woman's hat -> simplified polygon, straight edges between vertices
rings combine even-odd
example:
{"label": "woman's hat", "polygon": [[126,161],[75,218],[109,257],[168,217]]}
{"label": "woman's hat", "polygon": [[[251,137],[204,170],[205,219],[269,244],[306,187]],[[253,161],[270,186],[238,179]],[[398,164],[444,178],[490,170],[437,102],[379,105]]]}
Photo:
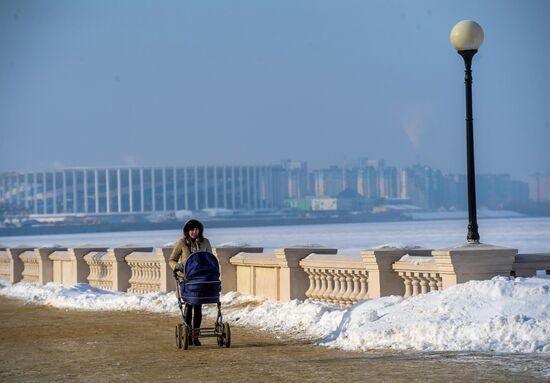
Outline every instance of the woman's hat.
{"label": "woman's hat", "polygon": [[203,224],[199,221],[195,219],[191,219],[187,221],[183,227],[183,232],[184,236],[191,230],[196,228],[199,229],[200,234],[202,235],[204,228]]}

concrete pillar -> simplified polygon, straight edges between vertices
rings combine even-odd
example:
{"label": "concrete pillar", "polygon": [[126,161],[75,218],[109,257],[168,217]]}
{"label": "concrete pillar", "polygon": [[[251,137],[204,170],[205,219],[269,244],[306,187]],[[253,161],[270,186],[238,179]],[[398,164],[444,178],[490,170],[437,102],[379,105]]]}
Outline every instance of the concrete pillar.
{"label": "concrete pillar", "polygon": [[202,169],[204,169],[204,190],[205,204],[205,208],[209,208],[211,207],[210,204],[208,190],[208,167],[206,166]]}
{"label": "concrete pillar", "polygon": [[392,295],[398,295],[403,296],[405,292],[403,282],[399,275],[392,268],[392,264],[406,254],[407,250],[399,248],[388,247],[388,248],[363,250],[361,254],[366,269],[368,273],[368,297],[369,299]]}
{"label": "concrete pillar", "polygon": [[98,214],[100,210],[99,205],[99,187],[98,172],[98,168],[94,169],[94,188],[95,208],[95,213]]}
{"label": "concrete pillar", "polygon": [[73,201],[73,213],[77,213],[77,185],[76,170],[72,170],[72,177],[73,181],[72,185]]}
{"label": "concrete pillar", "polygon": [[163,199],[163,211],[166,211],[167,209],[166,186],[166,169],[164,166],[162,169],[162,181]]}
{"label": "concrete pillar", "polygon": [[241,252],[252,253],[262,253],[263,249],[262,247],[235,246],[225,246],[221,247],[217,247],[212,250],[218,259],[220,265],[220,269],[222,285],[222,294],[232,291],[237,291],[237,277],[236,266],[230,263],[230,258]]}
{"label": "concrete pillar", "polygon": [[167,246],[167,247],[156,248],[156,254],[159,259],[160,257],[161,265],[161,291],[176,291],[176,282],[174,277],[173,272],[169,265],[169,258],[173,249],[173,246]]}
{"label": "concrete pillar", "polygon": [[275,257],[280,263],[280,280],[279,284],[280,288],[279,297],[279,301],[287,301],[295,299],[307,299],[305,293],[309,287],[309,278],[305,271],[300,267],[299,262],[304,258],[311,254],[336,254],[338,250],[333,248],[301,247],[290,247],[288,248],[276,249],[274,252]]}
{"label": "concrete pillar", "polygon": [[188,188],[188,169],[186,168],[184,168],[184,200],[185,210],[189,210]]}
{"label": "concrete pillar", "polygon": [[178,208],[178,199],[177,176],[177,170],[174,166],[173,171],[173,189],[174,207],[174,211],[180,210]]}
{"label": "concrete pillar", "polygon": [[11,284],[21,281],[22,277],[22,274],[24,267],[23,263],[19,256],[23,253],[27,251],[34,251],[34,248],[30,247],[16,247],[7,249],[7,254],[10,261],[9,263],[10,275],[8,282],[13,283]]}
{"label": "concrete pillar", "polygon": [[63,203],[63,213],[66,214],[68,209],[67,208],[67,193],[66,174],[66,170],[63,170],[62,173],[62,183]]}
{"label": "concrete pillar", "polygon": [[24,174],[24,208],[27,209],[28,209],[29,204],[28,201],[28,194],[29,185],[28,178],[28,174],[26,171]]}
{"label": "concrete pillar", "polygon": [[219,208],[218,201],[218,186],[217,171],[218,167],[216,166],[213,167],[214,186],[214,206],[215,208]]}
{"label": "concrete pillar", "polygon": [[472,280],[486,280],[498,275],[509,276],[513,268],[514,259],[517,254],[517,249],[496,246],[488,244],[466,244],[432,251],[432,255],[439,270],[442,277],[443,289],[459,283],[463,283]]}
{"label": "concrete pillar", "polygon": [[[56,172],[55,170],[51,172],[52,174],[52,184],[53,204],[53,214],[57,214],[58,211],[57,206],[57,193],[56,176]],[[17,196],[19,195],[17,192]]]}
{"label": "concrete pillar", "polygon": [[195,173],[194,171],[195,177],[195,185],[194,183],[195,191],[195,208],[196,210],[200,210],[199,203],[199,197],[198,178],[198,167],[195,167]]}
{"label": "concrete pillar", "polygon": [[132,173],[133,173],[131,168],[128,168],[128,177],[129,189],[128,187],[129,193],[129,212],[132,213],[134,212],[133,203],[133,182]]}
{"label": "concrete pillar", "polygon": [[228,208],[227,199],[227,181],[226,166],[223,166],[222,176],[223,188],[223,207],[227,209]]}
{"label": "concrete pillar", "polygon": [[125,261],[125,257],[133,252],[153,252],[153,247],[118,247],[116,248],[110,248],[108,251],[107,257],[113,261],[113,283],[112,290],[126,292],[130,285],[129,281],[131,276],[131,270],[129,266]]}
{"label": "concrete pillar", "polygon": [[71,276],[67,278],[68,283],[66,284],[70,285],[78,283],[88,283],[88,276],[90,272],[88,264],[84,261],[84,256],[91,252],[105,252],[109,249],[106,247],[76,247],[68,249],[69,257],[72,261],[71,272]]}
{"label": "concrete pillar", "polygon": [[85,213],[88,213],[88,194],[87,175],[87,171],[85,168],[83,171],[84,193],[84,207]]}
{"label": "concrete pillar", "polygon": [[156,196],[155,177],[155,170],[153,167],[151,170],[151,176],[152,194],[152,211],[155,212],[156,210]]}
{"label": "concrete pillar", "polygon": [[53,261],[49,259],[49,255],[56,251],[66,251],[66,248],[50,247],[46,247],[40,248],[34,250],[35,255],[38,257],[39,267],[38,284],[45,284],[53,281]]}
{"label": "concrete pillar", "polygon": [[117,210],[119,213],[122,212],[122,201],[121,182],[121,173],[120,168],[117,168],[117,202],[118,208]]}
{"label": "concrete pillar", "polygon": [[37,175],[38,175],[35,171],[33,174],[33,191],[34,209],[34,214],[38,214],[38,199],[37,186],[38,184],[37,179]]}
{"label": "concrete pillar", "polygon": [[234,209],[238,208],[236,206],[236,186],[235,177],[236,177],[235,173],[235,168],[233,165],[231,168],[231,174],[232,172],[231,178],[232,176],[231,182],[231,186],[232,196],[231,194],[232,202],[232,208]]}
{"label": "concrete pillar", "polygon": [[143,168],[140,168],[140,210],[143,214],[144,210],[144,185]]}

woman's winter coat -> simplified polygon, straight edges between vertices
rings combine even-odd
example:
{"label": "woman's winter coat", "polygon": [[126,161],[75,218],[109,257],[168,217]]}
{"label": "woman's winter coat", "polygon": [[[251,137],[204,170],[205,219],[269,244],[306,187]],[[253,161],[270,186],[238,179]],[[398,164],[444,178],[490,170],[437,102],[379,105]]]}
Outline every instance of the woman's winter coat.
{"label": "woman's winter coat", "polygon": [[170,256],[169,265],[172,270],[176,267],[177,263],[185,264],[185,262],[188,256],[193,253],[203,251],[207,252],[212,253],[212,248],[210,243],[207,238],[199,239],[195,240],[184,238],[180,238],[176,244]]}

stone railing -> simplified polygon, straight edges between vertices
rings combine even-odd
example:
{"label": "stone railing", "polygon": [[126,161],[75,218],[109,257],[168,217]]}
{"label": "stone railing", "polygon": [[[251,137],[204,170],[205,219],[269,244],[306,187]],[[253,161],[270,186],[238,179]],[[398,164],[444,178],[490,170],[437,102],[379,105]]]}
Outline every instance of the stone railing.
{"label": "stone railing", "polygon": [[300,261],[300,265],[309,277],[309,287],[305,294],[309,299],[342,305],[343,306],[349,306],[367,298],[367,288],[368,275],[361,256],[330,255],[312,254]]}
{"label": "stone railing", "polygon": [[52,262],[52,274],[53,282],[65,285],[71,285],[79,283],[89,283],[87,278],[90,273],[88,263],[84,260],[84,256],[91,252],[107,252],[108,247],[83,246],[81,247],[62,249],[55,249],[49,256],[49,258]]}
{"label": "stone railing", "polygon": [[[391,295],[411,296],[444,289],[459,283],[475,280],[489,279],[496,275],[531,276],[541,272],[550,273],[550,253],[538,254],[517,254],[517,250],[483,244],[473,245],[464,245],[435,250],[385,247],[361,251],[360,255],[336,255],[337,249],[297,246],[278,249],[264,253],[262,247],[238,246],[224,246],[212,249],[219,261],[222,281],[222,294],[231,291],[264,297],[270,300],[284,301],[307,298],[347,306],[362,300]],[[176,286],[168,262],[172,247],[154,248],[131,246],[113,248],[86,246],[69,248],[49,247],[37,248],[22,245],[14,248],[0,247],[0,279],[13,283],[23,281],[44,284],[51,281],[66,285],[85,283],[103,289],[136,293],[163,291],[174,291]]]}
{"label": "stone railing", "polygon": [[238,291],[237,286],[237,267],[231,263],[230,259],[239,253],[251,253],[255,254],[264,252],[262,247],[253,247],[246,245],[241,246],[221,246],[213,249],[214,254],[217,256],[220,266],[220,271],[222,278],[222,293],[226,293],[230,291]]}
{"label": "stone railing", "polygon": [[398,261],[394,263],[392,267],[403,280],[405,289],[404,293],[404,297],[414,296],[442,289],[442,278],[438,271],[438,268],[432,256],[414,256],[407,254]]}
{"label": "stone railing", "polygon": [[259,253],[241,252],[230,258],[230,264],[235,267],[236,279],[236,291],[246,294],[264,297],[271,300],[284,301],[306,298],[305,292],[309,287],[309,279],[306,273],[299,265],[300,260],[313,253],[326,254],[336,254],[337,250],[319,247],[290,247],[275,250],[271,253]]}
{"label": "stone railing", "polygon": [[56,247],[43,247],[41,248],[33,249],[20,253],[19,257],[23,264],[22,281],[34,283],[45,284],[53,281],[53,262],[49,257],[53,252],[66,250],[67,249]]}
{"label": "stone railing", "polygon": [[106,260],[108,253],[107,251],[92,251],[85,255],[84,259],[88,266],[89,274],[87,278],[89,284],[96,287],[111,290],[112,288],[112,276],[113,272],[112,263]]}
{"label": "stone railing", "polygon": [[25,253],[34,251],[34,247],[24,246],[10,248],[5,250],[3,262],[4,274],[0,275],[7,281],[11,283],[15,283],[22,280],[23,276],[24,265],[20,255]]}
{"label": "stone railing", "polygon": [[39,260],[35,253],[34,249],[28,251],[22,252],[19,257],[23,264],[22,276],[21,281],[26,282],[35,283],[39,283]]}
{"label": "stone railing", "polygon": [[88,278],[89,284],[95,287],[115,291],[127,291],[130,286],[131,268],[125,261],[126,256],[134,252],[152,252],[152,247],[136,247],[128,246],[126,247],[109,249],[107,252],[90,252],[83,257],[89,267],[90,271]]}
{"label": "stone railing", "polygon": [[155,252],[134,251],[125,257],[126,262],[131,270],[131,276],[129,280],[130,286],[127,291],[133,293],[144,293],[160,291],[165,292],[171,290],[175,287],[175,282],[169,264],[169,258],[172,248],[167,248],[166,252],[164,248],[160,248]]}
{"label": "stone railing", "polygon": [[540,253],[536,254],[519,254],[515,257],[512,269],[511,275],[519,277],[529,277],[537,275],[537,271],[543,272],[547,275],[550,275],[550,253]]}

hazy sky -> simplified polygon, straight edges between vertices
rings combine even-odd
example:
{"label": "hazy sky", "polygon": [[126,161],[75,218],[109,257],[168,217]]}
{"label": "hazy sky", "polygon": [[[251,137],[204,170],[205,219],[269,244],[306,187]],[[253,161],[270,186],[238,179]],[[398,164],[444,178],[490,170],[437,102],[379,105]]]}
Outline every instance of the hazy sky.
{"label": "hazy sky", "polygon": [[0,171],[44,169],[61,166],[80,166],[234,164],[271,164],[283,159],[307,160],[311,169],[333,163],[344,165],[359,157],[384,158],[387,164],[403,167],[419,162],[450,172],[466,173],[465,148],[463,62],[450,45],[449,34],[456,21],[474,19],[485,29],[485,41],[473,63],[476,172],[505,172],[522,179],[535,172],[550,172],[550,1],[478,1],[310,1],[288,0],[266,1],[119,1],[1,0],[0,5]]}

